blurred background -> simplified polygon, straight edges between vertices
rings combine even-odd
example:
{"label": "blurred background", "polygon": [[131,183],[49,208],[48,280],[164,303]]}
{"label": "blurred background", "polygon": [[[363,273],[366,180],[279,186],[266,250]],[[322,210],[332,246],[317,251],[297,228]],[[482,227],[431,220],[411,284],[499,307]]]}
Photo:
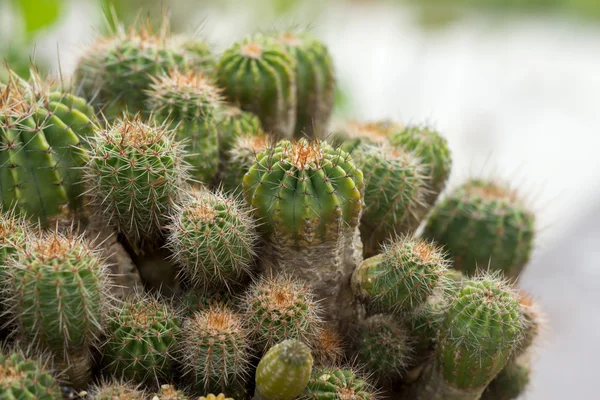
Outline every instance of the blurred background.
{"label": "blurred background", "polygon": [[217,53],[248,32],[295,26],[308,27],[329,45],[338,72],[337,118],[370,119],[389,118],[405,122],[429,122],[447,136],[454,158],[450,188],[471,176],[491,176],[509,180],[524,194],[538,215],[539,234],[534,259],[519,283],[539,300],[548,318],[548,327],[536,354],[533,380],[527,399],[598,399],[597,380],[600,339],[600,0],[241,0],[0,0],[0,59],[6,59],[11,67],[26,75],[31,58],[42,71],[70,75],[85,46],[106,30],[103,12],[112,2],[121,20],[133,20],[141,6],[143,15],[159,18],[164,11],[170,12],[174,32],[197,32],[210,41]]}

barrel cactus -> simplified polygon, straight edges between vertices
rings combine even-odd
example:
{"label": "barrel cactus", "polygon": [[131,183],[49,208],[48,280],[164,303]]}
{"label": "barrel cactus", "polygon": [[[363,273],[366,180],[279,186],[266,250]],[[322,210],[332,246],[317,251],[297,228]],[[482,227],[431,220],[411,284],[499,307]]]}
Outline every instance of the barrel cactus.
{"label": "barrel cactus", "polygon": [[10,400],[30,399],[51,400],[61,398],[62,394],[58,383],[46,367],[46,364],[42,360],[28,357],[21,350],[11,351],[0,352],[0,391],[3,399]]}

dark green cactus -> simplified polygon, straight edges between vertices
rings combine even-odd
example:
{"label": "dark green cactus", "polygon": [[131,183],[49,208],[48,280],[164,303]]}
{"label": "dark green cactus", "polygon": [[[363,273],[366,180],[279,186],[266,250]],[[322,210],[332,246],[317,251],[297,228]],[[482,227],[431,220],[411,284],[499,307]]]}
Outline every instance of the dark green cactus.
{"label": "dark green cactus", "polygon": [[62,398],[60,387],[46,367],[45,363],[41,360],[27,357],[22,351],[3,351],[0,355],[0,397],[4,400],[53,400]]}
{"label": "dark green cactus", "polygon": [[219,91],[207,76],[192,72],[184,73],[175,70],[152,78],[152,83],[147,91],[146,107],[155,118],[161,121],[169,122],[171,127],[175,129],[177,140],[182,141],[187,153],[185,158],[192,167],[190,171],[197,180],[209,184],[214,180],[218,170],[219,162],[218,134],[215,114],[221,100]]}
{"label": "dark green cactus", "polygon": [[221,177],[224,190],[239,195],[243,195],[243,178],[255,161],[258,155],[265,151],[269,146],[271,140],[269,136],[263,133],[254,134],[254,132],[249,134],[241,134],[234,142],[232,147],[230,148],[225,157],[226,161],[223,166]]}
{"label": "dark green cactus", "polygon": [[167,379],[170,375],[180,331],[177,315],[168,304],[163,304],[157,298],[138,295],[128,299],[117,309],[110,314],[107,326],[108,337],[102,349],[104,367],[107,371],[116,376],[147,384],[156,384],[162,379]]}
{"label": "dark green cactus", "polygon": [[518,398],[525,393],[530,381],[530,368],[526,359],[518,359],[514,360],[510,360],[504,368],[486,388],[481,398],[483,400],[513,400]]}
{"label": "dark green cactus", "polygon": [[[258,117],[250,112],[246,112],[235,106],[229,105],[222,105],[217,111],[217,129],[219,133],[219,146],[220,156],[225,168],[230,159],[229,152],[236,147],[236,142],[240,136],[252,137],[264,135],[260,121]],[[241,186],[241,178],[237,184]]]}
{"label": "dark green cactus", "polygon": [[247,209],[235,199],[219,192],[213,193],[206,190],[192,192],[176,208],[169,230],[168,245],[181,268],[182,275],[194,286],[214,291],[218,288],[228,288],[232,285],[239,284],[249,273],[255,253],[254,248],[257,241],[255,230],[255,223]]}
{"label": "dark green cactus", "polygon": [[293,134],[296,120],[296,87],[295,66],[293,58],[289,55],[284,46],[271,37],[260,34],[254,34],[236,43],[223,53],[217,67],[218,85],[223,88],[227,100],[243,109],[254,113],[260,118],[263,128],[268,132],[279,138],[291,138]]}
{"label": "dark green cactus", "polygon": [[305,344],[297,340],[286,340],[270,348],[259,362],[256,373],[256,388],[254,400],[292,400],[297,398],[304,390],[311,376],[313,361],[310,350]]}
{"label": "dark green cactus", "polygon": [[297,106],[296,113],[295,137],[300,138],[304,137],[324,139],[327,133],[329,119],[332,111],[336,81],[332,58],[326,45],[305,31],[285,31],[276,35],[277,40],[284,45],[294,60],[295,64]]}
{"label": "dark green cactus", "polygon": [[313,400],[342,400],[346,399],[361,400],[376,400],[378,396],[377,392],[371,384],[364,378],[358,376],[356,372],[351,369],[341,369],[333,367],[327,367],[314,370],[304,393],[305,398]]}
{"label": "dark green cactus", "polygon": [[434,239],[448,251],[454,262],[454,267],[469,275],[473,274],[477,267],[488,268],[492,271],[502,271],[506,277],[517,278],[530,257],[534,238],[534,214],[528,209],[515,191],[501,183],[476,179],[472,179],[457,188],[434,207],[425,227],[424,236]]}

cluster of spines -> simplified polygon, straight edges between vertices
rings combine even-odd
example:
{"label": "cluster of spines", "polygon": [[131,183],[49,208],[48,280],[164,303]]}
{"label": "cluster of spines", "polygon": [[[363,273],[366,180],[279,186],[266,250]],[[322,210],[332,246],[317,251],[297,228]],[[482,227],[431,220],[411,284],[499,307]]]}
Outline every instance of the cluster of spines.
{"label": "cluster of spines", "polygon": [[350,368],[323,367],[314,369],[303,396],[308,399],[315,400],[340,399],[375,400],[379,397],[378,393],[370,383],[356,371]]}
{"label": "cluster of spines", "polygon": [[225,159],[227,160],[222,169],[221,180],[224,190],[237,194],[243,195],[243,180],[245,175],[250,169],[258,155],[262,153],[271,146],[271,140],[269,136],[263,133],[254,134],[241,134],[235,139],[234,144],[227,152]]}
{"label": "cluster of spines", "polygon": [[24,399],[53,400],[61,398],[61,391],[58,383],[47,368],[46,362],[39,358],[31,358],[24,351],[17,349],[3,349],[0,355],[0,398],[7,400],[20,400]]}
{"label": "cluster of spines", "polygon": [[96,384],[91,386],[89,392],[86,392],[88,398],[92,400],[139,400],[144,398],[145,394],[143,390],[141,390],[139,385],[125,381],[125,382],[117,380],[104,380]]}

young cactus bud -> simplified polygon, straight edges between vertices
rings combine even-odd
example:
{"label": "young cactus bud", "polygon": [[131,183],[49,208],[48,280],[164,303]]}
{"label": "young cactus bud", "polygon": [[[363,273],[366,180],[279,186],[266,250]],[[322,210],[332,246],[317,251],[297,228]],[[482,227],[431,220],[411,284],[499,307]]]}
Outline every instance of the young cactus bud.
{"label": "young cactus bud", "polygon": [[296,118],[296,85],[294,67],[294,62],[283,45],[272,38],[261,34],[255,34],[236,43],[229,49],[224,52],[217,67],[218,85],[223,88],[227,99],[244,110],[252,112],[260,118],[263,127],[267,133],[271,133],[280,139],[293,137]]}
{"label": "young cactus bud", "polygon": [[504,368],[486,388],[481,398],[483,400],[513,400],[518,398],[525,392],[530,381],[530,366],[526,359],[519,358],[515,360],[510,360]]}
{"label": "young cactus bud", "polygon": [[277,40],[285,46],[295,62],[297,106],[296,111],[297,116],[294,136],[298,139],[304,137],[325,139],[329,120],[333,106],[335,87],[335,74],[333,66],[333,61],[325,44],[314,38],[307,32],[284,31],[276,35]]}
{"label": "young cactus bud", "polygon": [[187,153],[185,158],[192,167],[191,171],[194,178],[206,184],[211,184],[217,174],[219,161],[218,134],[216,122],[216,111],[221,100],[219,90],[214,86],[208,77],[193,72],[183,73],[175,70],[153,78],[150,88],[147,92],[146,108],[160,121],[169,122],[176,133],[176,139],[182,142]]}
{"label": "young cactus bud", "polygon": [[222,172],[222,182],[224,190],[239,195],[243,195],[243,180],[245,175],[256,160],[257,156],[266,150],[270,144],[270,137],[264,133],[252,134],[241,134],[235,141],[233,145],[228,151],[226,156],[227,162],[224,164]]}
{"label": "young cactus bud", "polygon": [[205,190],[192,192],[176,207],[169,230],[168,246],[181,268],[181,273],[193,287],[199,287],[213,291],[218,288],[228,288],[232,285],[239,284],[248,274],[255,255],[254,248],[257,241],[255,230],[255,223],[247,209],[234,198],[226,196],[222,192],[214,193]]}
{"label": "young cactus bud", "polygon": [[249,344],[247,338],[247,333],[243,325],[243,319],[237,314],[222,305],[215,305],[203,311],[196,313],[184,323],[181,350],[184,368],[196,388],[203,391],[224,391],[237,384],[243,383],[247,377],[249,365]]}
{"label": "young cactus bud", "polygon": [[188,167],[183,159],[181,145],[174,139],[172,131],[168,131],[164,125],[143,122],[139,116],[132,119],[127,118],[116,122],[106,130],[100,133],[90,151],[87,172],[90,197],[97,213],[124,235],[132,247],[139,251],[142,245],[155,243],[160,237],[162,227],[167,223],[167,216],[175,203],[188,176],[187,171]]}
{"label": "young cactus bud", "polygon": [[454,267],[472,276],[478,266],[482,267],[489,266],[490,271],[502,271],[507,278],[517,278],[530,258],[534,236],[534,214],[528,209],[515,191],[502,184],[491,181],[472,179],[456,189],[434,207],[425,227],[424,236],[434,239],[448,251],[454,262]]}
{"label": "young cactus bud", "polygon": [[147,384],[158,384],[160,380],[168,378],[170,374],[180,330],[177,315],[167,304],[162,304],[157,298],[138,295],[127,299],[120,307],[111,313],[107,329],[108,337],[102,348],[104,366],[106,370],[116,376]]}
{"label": "young cactus bud", "polygon": [[91,387],[90,391],[87,398],[91,400],[139,400],[145,398],[145,393],[138,387],[140,386],[127,382],[127,383],[116,381],[104,381]]}
{"label": "young cactus bud", "polygon": [[47,369],[45,364],[42,360],[28,357],[21,351],[3,351],[0,354],[0,397],[4,400],[17,400],[26,399],[49,400],[61,399],[62,395],[60,387],[51,374]]}
{"label": "young cactus bud", "polygon": [[341,369],[333,367],[327,367],[314,370],[304,393],[305,398],[313,400],[346,399],[369,400],[376,400],[379,396],[373,386],[364,378],[357,376],[356,372],[350,369]]}
{"label": "young cactus bud", "polygon": [[297,339],[303,342],[309,343],[319,334],[321,327],[321,321],[319,315],[321,311],[311,291],[302,282],[283,275],[271,278],[262,278],[249,288],[242,303],[246,320],[251,332],[252,339],[257,343],[260,350],[265,350],[286,339]]}
{"label": "young cactus bud", "polygon": [[414,238],[406,236],[391,244],[385,245],[383,253],[365,260],[354,272],[352,278],[352,283],[355,294],[360,297],[367,300],[372,307],[380,311],[402,313],[413,312],[420,306],[433,294],[434,290],[444,284],[444,273],[448,267],[448,263],[443,252],[433,244],[422,239]]}
{"label": "young cactus bud", "polygon": [[285,340],[271,348],[262,358],[258,365],[256,373],[256,390],[254,400],[293,400],[303,392],[311,376],[313,361],[309,348],[304,344],[297,340]]}
{"label": "young cactus bud", "polygon": [[[250,112],[246,112],[235,106],[229,105],[222,105],[217,111],[216,120],[217,118],[217,129],[219,133],[219,151],[223,167],[227,167],[230,158],[229,153],[232,149],[236,147],[236,142],[240,136],[244,136],[251,137],[264,135],[260,121],[258,117]],[[241,186],[241,178],[237,184]]]}

